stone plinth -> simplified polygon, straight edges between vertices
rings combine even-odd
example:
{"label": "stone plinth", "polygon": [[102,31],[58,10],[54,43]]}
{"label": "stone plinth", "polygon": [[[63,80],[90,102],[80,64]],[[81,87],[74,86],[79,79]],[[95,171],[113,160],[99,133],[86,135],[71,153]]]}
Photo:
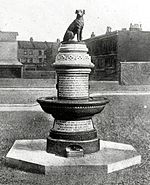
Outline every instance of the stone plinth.
{"label": "stone plinth", "polygon": [[73,157],[67,158],[61,157],[51,153],[46,153],[46,140],[42,139],[36,140],[16,140],[13,146],[8,153],[6,157],[6,161],[10,167],[16,167],[22,170],[27,171],[40,173],[48,175],[54,173],[61,175],[66,174],[72,174],[72,173],[76,176],[77,174],[82,172],[88,170],[88,172],[94,172],[99,175],[105,175],[109,173],[123,169],[141,163],[141,156],[137,154],[134,148],[130,145],[105,141],[100,140],[100,150],[92,154],[85,155],[84,157]]}
{"label": "stone plinth", "polygon": [[150,61],[137,61],[131,62],[133,61],[129,61],[127,62],[121,62],[121,66],[120,83],[122,85],[149,85],[150,83]]}

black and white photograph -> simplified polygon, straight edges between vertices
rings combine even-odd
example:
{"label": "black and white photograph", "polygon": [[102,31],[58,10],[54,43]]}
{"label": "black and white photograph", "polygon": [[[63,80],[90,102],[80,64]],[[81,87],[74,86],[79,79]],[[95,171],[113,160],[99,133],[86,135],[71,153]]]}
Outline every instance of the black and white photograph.
{"label": "black and white photograph", "polygon": [[0,185],[150,185],[150,2],[146,0],[41,0],[0,0]]}

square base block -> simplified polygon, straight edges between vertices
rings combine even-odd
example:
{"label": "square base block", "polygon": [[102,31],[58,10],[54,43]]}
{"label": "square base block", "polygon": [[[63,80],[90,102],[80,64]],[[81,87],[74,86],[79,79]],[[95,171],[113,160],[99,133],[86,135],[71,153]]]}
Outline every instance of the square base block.
{"label": "square base block", "polygon": [[85,171],[89,173],[96,173],[99,175],[105,175],[109,173],[123,169],[138,164],[140,164],[141,160],[141,156],[137,154],[134,148],[130,145],[100,140],[100,150],[97,152],[91,154],[87,154],[82,157],[69,157],[67,158],[54,155],[56,154],[46,153],[46,139],[37,139],[35,140],[16,140],[14,144],[8,153],[6,157],[6,164],[11,167],[14,167],[21,170],[26,171],[40,173],[48,175],[49,174],[55,173],[63,175],[64,174],[74,174],[81,173]]}

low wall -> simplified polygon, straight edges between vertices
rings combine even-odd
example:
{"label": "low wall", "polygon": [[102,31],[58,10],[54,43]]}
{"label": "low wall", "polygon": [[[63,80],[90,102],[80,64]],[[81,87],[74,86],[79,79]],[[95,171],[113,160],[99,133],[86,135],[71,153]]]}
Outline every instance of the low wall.
{"label": "low wall", "polygon": [[22,77],[22,73],[21,75],[22,71],[21,66],[9,67],[11,66],[0,66],[0,78],[21,78]]}
{"label": "low wall", "polygon": [[55,88],[55,86],[56,80],[54,79],[28,79],[12,78],[0,78],[0,88],[16,87],[29,88],[27,87],[32,88],[36,87],[39,88],[37,87],[41,88],[45,87],[46,88]]}
{"label": "low wall", "polygon": [[23,74],[23,78],[28,79],[55,79],[55,74],[56,76],[55,71],[24,71]]}
{"label": "low wall", "polygon": [[97,69],[93,71],[92,72],[90,75],[90,80],[97,81],[117,81],[118,80],[118,76],[117,72],[113,69],[111,70],[110,68],[109,70],[103,69],[99,70]]}
{"label": "low wall", "polygon": [[120,84],[123,85],[150,85],[150,61],[139,61],[135,62],[129,61],[131,62],[121,62],[120,65],[121,69],[120,80]]}

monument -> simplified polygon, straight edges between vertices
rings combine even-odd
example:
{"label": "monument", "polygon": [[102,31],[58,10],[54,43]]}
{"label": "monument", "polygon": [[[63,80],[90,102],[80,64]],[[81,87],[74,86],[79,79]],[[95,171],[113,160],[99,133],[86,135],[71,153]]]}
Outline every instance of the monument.
{"label": "monument", "polygon": [[[53,127],[50,131],[49,137],[47,139],[47,153],[53,153],[64,156],[83,156],[84,154],[91,153],[95,152],[99,150],[99,140],[97,137],[97,132],[93,125],[92,118],[93,115],[102,111],[104,107],[108,102],[108,100],[104,98],[100,97],[93,98],[89,97],[89,74],[91,70],[94,66],[91,62],[85,43],[81,42],[83,25],[84,25],[83,18],[85,11],[80,10],[76,10],[77,17],[71,24],[68,28],[64,36],[63,42],[59,49],[59,52],[53,65],[55,67],[57,75],[57,97],[48,97],[40,98],[37,100],[40,104],[43,110],[48,113],[52,115],[55,119]],[[71,41],[77,33],[77,42]]]}
{"label": "monument", "polygon": [[[91,62],[90,56],[87,53],[88,51],[84,42],[82,42],[82,31],[84,23],[83,20],[83,16],[85,12],[81,10],[76,10],[77,17],[69,27],[66,32],[54,64],[52,65],[55,67],[57,75],[57,82],[56,86],[57,90],[57,97],[53,96],[49,97],[43,97],[36,99],[44,111],[45,112],[52,115],[55,119],[47,140],[42,139],[36,140],[17,140],[6,156],[7,164],[20,168],[24,170],[37,171],[41,173],[48,174],[55,172],[58,174],[69,173],[76,175],[74,169],[78,169],[77,171],[81,173],[86,169],[97,171],[100,175],[110,173],[140,163],[141,157],[131,145],[112,142],[100,140],[97,136],[97,132],[92,121],[92,116],[99,113],[104,109],[105,105],[109,103],[109,100],[101,96],[93,97],[89,93],[89,75],[91,70],[94,66]],[[72,40],[77,33],[77,41]]]}

